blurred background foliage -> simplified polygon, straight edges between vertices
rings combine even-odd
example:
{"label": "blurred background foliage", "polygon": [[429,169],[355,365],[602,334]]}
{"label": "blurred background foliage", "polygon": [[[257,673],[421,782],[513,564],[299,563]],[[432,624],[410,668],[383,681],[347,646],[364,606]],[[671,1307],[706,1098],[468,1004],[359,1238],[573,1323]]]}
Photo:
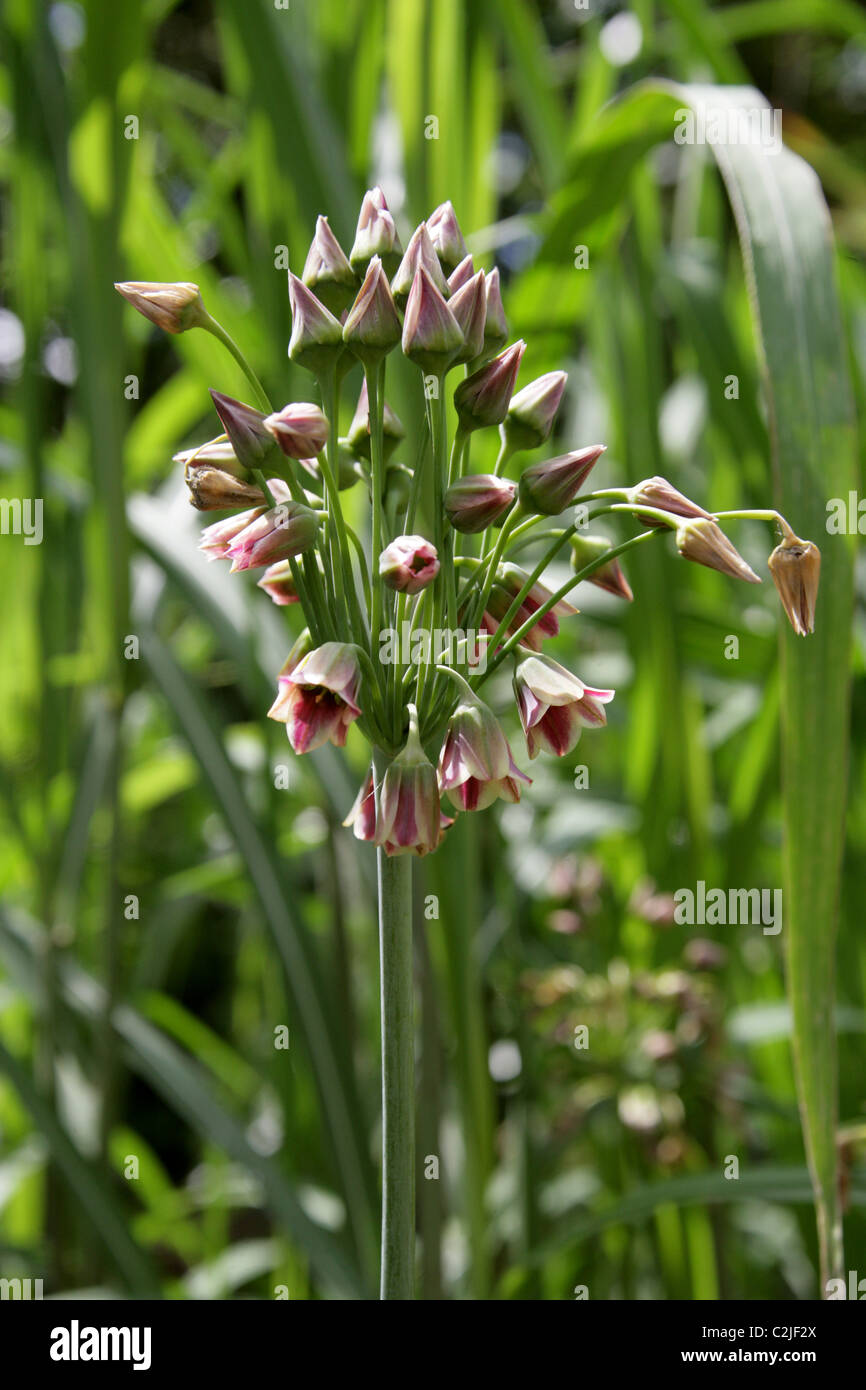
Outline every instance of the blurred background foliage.
{"label": "blurred background foliage", "polygon": [[[859,409],[866,361],[866,13],[848,0],[642,1],[495,0],[216,0],[62,3],[6,0],[0,27],[0,233],[2,240],[0,460],[4,496],[44,499],[44,543],[3,535],[0,757],[0,1276],[44,1278],[46,1292],[181,1298],[370,1297],[377,1279],[378,1016],[373,854],[339,827],[364,769],[361,740],[297,760],[264,713],[297,620],[202,558],[173,452],[218,432],[206,388],[246,395],[237,367],[206,334],[167,339],[123,309],[114,279],[196,280],[277,401],[310,397],[311,381],[286,360],[290,321],[280,247],[299,270],[320,211],[348,248],[364,187],[381,181],[403,232],[450,197],[480,264],[501,266],[512,333],[529,341],[522,381],[559,366],[570,374],[558,435],[563,447],[607,440],[599,487],[658,473],[712,506],[767,505],[771,494],[768,421],[737,235],[713,161],[653,127],[596,138],[609,99],[646,77],[755,86],[783,113],[785,141],[816,168],[833,214],[846,345]],[[683,885],[775,887],[781,883],[778,614],[772,590],[739,587],[654,545],[633,553],[629,608],[591,588],[552,649],[590,683],[617,687],[606,733],[590,733],[564,765],[540,758],[521,805],[459,821],[440,854],[418,866],[420,1297],[432,1298],[603,1298],[814,1297],[819,1286],[814,1223],[795,1093],[781,939],[748,927],[677,927],[671,894]],[[866,1013],[863,573],[853,626],[853,732],[839,939],[838,1038],[847,1267],[866,1269]],[[414,376],[391,376],[388,396],[413,438],[423,412]],[[748,560],[763,572],[768,536],[758,526],[735,535]],[[439,1180],[423,1179],[426,1155],[439,1157]],[[424,917],[426,895],[439,895],[439,919]],[[726,1155],[739,1157],[739,1181],[725,1178]],[[725,659],[727,635],[739,635],[739,659]],[[589,789],[573,786],[578,764],[589,766]]]}

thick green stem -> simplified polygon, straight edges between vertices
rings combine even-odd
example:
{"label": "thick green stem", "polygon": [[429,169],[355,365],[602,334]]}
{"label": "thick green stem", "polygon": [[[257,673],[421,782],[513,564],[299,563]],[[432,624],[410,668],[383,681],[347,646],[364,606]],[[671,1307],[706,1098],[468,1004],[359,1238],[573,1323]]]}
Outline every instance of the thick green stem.
{"label": "thick green stem", "polygon": [[[414,1013],[412,919],[412,863],[410,855],[388,856],[381,847],[377,852],[379,908],[382,1069],[382,1235],[380,1299],[385,1300],[414,1300],[415,1242]],[[387,761],[378,749],[374,755],[378,794]]]}

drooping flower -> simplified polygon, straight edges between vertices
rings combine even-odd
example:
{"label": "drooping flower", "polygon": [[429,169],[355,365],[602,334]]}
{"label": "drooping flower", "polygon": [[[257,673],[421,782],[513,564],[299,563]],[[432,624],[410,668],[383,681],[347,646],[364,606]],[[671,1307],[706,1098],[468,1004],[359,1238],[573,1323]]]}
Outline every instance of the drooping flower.
{"label": "drooping flower", "polygon": [[[354,457],[371,460],[371,434],[368,391],[365,377],[362,383],[355,412],[348,431],[346,442]],[[383,445],[385,460],[388,461],[400,442],[405,436],[405,431],[401,422],[390,406],[385,401],[383,412]]]}
{"label": "drooping flower", "polygon": [[329,741],[339,747],[344,747],[348,728],[361,714],[358,696],[360,681],[360,668],[356,654],[348,643],[328,642],[309,651],[288,670],[284,667],[279,677],[279,692],[268,716],[285,724],[290,744],[296,753],[304,753],[322,746]]}
{"label": "drooping flower", "polygon": [[521,339],[459,383],[454,393],[454,402],[462,427],[466,430],[472,430],[501,423],[506,414],[526,344],[522,339]]}
{"label": "drooping flower", "polygon": [[386,769],[380,791],[379,813],[375,836],[377,844],[385,848],[387,854],[394,855],[411,852],[422,856],[437,848],[442,836],[440,817],[440,797],[436,770],[425,754],[419,735],[417,711],[411,703],[408,707],[410,721],[406,744]]}
{"label": "drooping flower", "polygon": [[[633,594],[617,557],[596,568],[587,578],[587,581],[606,591],[627,601],[633,601]],[[571,552],[570,559],[572,568],[576,574],[595,561],[611,548],[611,542],[602,536],[594,535],[586,536],[578,534],[572,536],[569,543]]]}
{"label": "drooping flower", "polygon": [[453,272],[467,255],[466,245],[452,203],[448,200],[438,206],[430,216],[427,222],[428,231],[437,255],[446,273]]}
{"label": "drooping flower", "polygon": [[567,374],[562,371],[553,371],[545,374],[531,382],[512,397],[506,417],[501,426],[502,437],[513,451],[534,449],[546,441],[551,432],[567,379]]}
{"label": "drooping flower", "polygon": [[426,373],[440,377],[452,363],[463,345],[463,334],[454,316],[424,266],[419,266],[415,274],[407,303],[403,327],[402,344],[403,353]]}
{"label": "drooping flower", "polygon": [[481,355],[484,345],[484,328],[486,316],[486,297],[483,271],[480,271],[453,293],[449,301],[449,308],[457,321],[464,336],[464,344],[455,358],[455,364],[472,361]]}
{"label": "drooping flower", "polygon": [[327,217],[321,215],[317,218],[315,234],[307,255],[302,274],[302,279],[334,316],[339,316],[353,300],[357,287],[357,277],[330,226]]}
{"label": "drooping flower", "polygon": [[507,479],[490,474],[465,475],[457,480],[447,489],[444,499],[444,508],[451,525],[458,531],[465,534],[476,534],[497,522],[512,505],[517,491],[517,484]]}
{"label": "drooping flower", "polygon": [[289,500],[261,513],[233,538],[227,548],[226,555],[233,561],[232,573],[268,566],[279,560],[291,558],[301,553],[314,543],[319,524],[316,514],[304,504]]}
{"label": "drooping flower", "polygon": [[291,360],[317,375],[332,368],[344,351],[343,332],[341,323],[297,276],[289,272],[289,291],[292,320],[292,331],[288,351]]}
{"label": "drooping flower", "polygon": [[376,834],[376,804],[374,778],[371,768],[360,788],[351,809],[342,823],[344,827],[351,827],[356,839],[366,842],[374,841]]}
{"label": "drooping flower", "polygon": [[171,282],[115,282],[114,288],[148,320],[166,332],[177,334],[210,321],[203,303],[198,285],[190,282]]}
{"label": "drooping flower", "polygon": [[362,203],[354,242],[349,255],[350,265],[355,272],[363,274],[373,256],[379,256],[389,270],[402,252],[394,221],[381,188],[377,186],[365,193]]}
{"label": "drooping flower", "polygon": [[363,283],[343,326],[343,340],[366,366],[375,365],[401,341],[401,324],[380,257],[374,256],[370,261]]}
{"label": "drooping flower", "polygon": [[205,554],[209,561],[227,557],[230,546],[238,535],[265,513],[266,507],[257,507],[222,520],[205,528],[200,536],[199,547]]}
{"label": "drooping flower", "polygon": [[571,752],[577,743],[584,726],[602,726],[607,722],[603,706],[614,698],[614,691],[588,687],[565,668],[547,656],[527,656],[520,661],[513,679],[513,687],[530,758],[535,759],[542,748],[559,757]]}
{"label": "drooping flower", "polygon": [[[530,577],[521,569],[510,562],[500,565],[488,598],[482,625],[491,635],[495,634],[501,621]],[[518,645],[540,652],[543,639],[558,636],[560,618],[576,615],[579,610],[563,597],[527,631]],[[511,636],[551,598],[551,591],[537,580],[508,624],[507,633]]]}
{"label": "drooping flower", "polygon": [[265,591],[277,606],[287,606],[300,602],[289,560],[285,559],[277,562],[268,567],[262,577],[258,582],[257,586]]}
{"label": "drooping flower", "polygon": [[438,258],[426,223],[422,222],[414,231],[402,260],[391,283],[391,288],[395,301],[401,308],[405,308],[417,271],[423,267],[441,295],[447,300],[450,290]]}
{"label": "drooping flower", "polygon": [[578,496],[585,481],[606,446],[594,445],[532,465],[523,472],[520,479],[520,500],[526,510],[545,515],[558,515]]}
{"label": "drooping flower", "polygon": [[520,799],[520,783],[530,784],[530,780],[515,764],[506,738],[492,710],[466,688],[450,721],[439,759],[438,774],[440,789],[446,793],[454,806],[465,811],[484,809],[498,798],[514,803]]}
{"label": "drooping flower", "polygon": [[799,539],[791,533],[773,551],[769,557],[768,564],[772,578],[791,626],[797,635],[806,635],[814,632],[815,607],[820,576],[821,556],[818,547],[811,542]]}
{"label": "drooping flower", "polygon": [[760,579],[753,571],[713,519],[698,517],[681,523],[676,529],[676,542],[680,554],[687,559],[750,583],[761,583]]}
{"label": "drooping flower", "polygon": [[286,456],[295,459],[307,459],[321,452],[328,440],[329,428],[327,419],[318,405],[307,402],[298,402],[289,404],[264,419],[264,426]]}
{"label": "drooping flower", "polygon": [[440,562],[435,547],[423,537],[416,535],[404,535],[393,540],[381,553],[379,559],[379,574],[386,586],[396,591],[411,595],[419,592],[434,580],[440,569]]}

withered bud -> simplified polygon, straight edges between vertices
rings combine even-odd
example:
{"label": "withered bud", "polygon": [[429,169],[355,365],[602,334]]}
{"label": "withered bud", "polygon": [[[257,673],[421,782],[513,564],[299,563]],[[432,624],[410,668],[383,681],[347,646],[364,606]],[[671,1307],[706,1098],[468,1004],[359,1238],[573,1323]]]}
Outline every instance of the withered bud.
{"label": "withered bud", "polygon": [[820,575],[821,557],[818,547],[812,542],[799,539],[793,533],[771,552],[768,563],[772,578],[791,626],[797,635],[806,635],[814,632],[815,607]]}

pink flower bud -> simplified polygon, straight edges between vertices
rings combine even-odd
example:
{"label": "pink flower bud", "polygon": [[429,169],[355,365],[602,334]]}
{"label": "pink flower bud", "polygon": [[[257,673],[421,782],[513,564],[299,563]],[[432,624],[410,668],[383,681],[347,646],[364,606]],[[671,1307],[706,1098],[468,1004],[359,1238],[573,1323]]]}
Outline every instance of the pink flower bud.
{"label": "pink flower bud", "polygon": [[277,606],[287,606],[300,602],[292,573],[289,560],[285,559],[269,566],[257,585],[265,591]]}
{"label": "pink flower bud", "polygon": [[427,226],[431,240],[440,261],[446,272],[452,272],[467,255],[464,239],[452,204],[449,200],[438,206],[428,219]]}
{"label": "pink flower bud", "polygon": [[485,276],[485,285],[487,304],[485,331],[485,353],[496,353],[508,339],[508,327],[501,295],[499,268],[497,267]]}
{"label": "pink flower bud", "polygon": [[[633,600],[633,594],[618,559],[614,558],[595,570],[587,577],[587,581],[608,592],[629,601]],[[611,547],[612,542],[600,536],[589,536],[575,535],[570,538],[571,560],[572,569],[577,573],[595,561]]]}
{"label": "pink flower bud", "polygon": [[676,541],[679,552],[684,558],[753,584],[761,582],[718,525],[714,519],[699,517],[680,523],[676,531]]}
{"label": "pink flower bud", "polygon": [[455,481],[445,494],[444,507],[449,520],[456,530],[465,534],[475,534],[496,523],[512,505],[518,486],[512,481],[489,474],[477,475],[468,475]]}
{"label": "pink flower bud", "polygon": [[230,441],[223,438],[216,438],[198,446],[180,451],[173,456],[173,462],[183,465],[185,469],[206,465],[216,468],[242,481],[249,481],[249,471],[239,460]]}
{"label": "pink flower bud", "polygon": [[415,535],[397,537],[381,553],[379,559],[379,574],[389,588],[412,595],[419,592],[434,580],[439,571],[440,564],[436,550],[433,545],[422,537]]}
{"label": "pink flower bud", "polygon": [[[711,514],[686,497],[676,489],[663,477],[656,476],[643,480],[628,491],[628,500],[633,504],[638,504],[671,513],[673,517],[699,517],[712,520]],[[649,517],[642,517],[638,514],[638,520],[646,527],[664,527],[665,523],[657,518]]]}
{"label": "pink flower bud", "polygon": [[374,365],[401,341],[401,325],[380,257],[374,256],[370,261],[363,284],[343,326],[343,340],[366,365]]}
{"label": "pink flower bud", "polygon": [[806,635],[814,632],[815,607],[820,574],[821,556],[818,547],[809,541],[801,540],[791,533],[769,556],[768,563],[772,578],[783,605],[784,610],[796,634]]}
{"label": "pink flower bud", "polygon": [[292,333],[288,350],[290,359],[315,374],[319,374],[332,368],[344,351],[342,327],[339,321],[301,280],[289,272],[289,292],[292,317]]}
{"label": "pink flower bud", "polygon": [[347,643],[329,642],[306,653],[292,669],[281,672],[279,680],[279,693],[268,716],[285,724],[290,744],[296,753],[306,753],[331,742],[340,748],[345,745],[348,726],[362,714],[357,698],[360,682],[360,667],[354,650]]}
{"label": "pink flower bud", "polygon": [[483,366],[459,384],[454,393],[454,403],[463,428],[471,430],[501,423],[506,414],[526,344],[520,340]]}
{"label": "pink flower bud", "polygon": [[312,403],[301,402],[288,404],[279,411],[265,418],[264,425],[286,456],[294,459],[309,458],[321,452],[328,440],[329,430],[328,421],[319,407]]}
{"label": "pink flower bud", "polygon": [[[371,460],[371,438],[367,384],[365,378],[362,383],[356,408],[346,439],[346,443],[354,457]],[[405,437],[405,431],[399,419],[386,401],[383,410],[383,444],[386,463],[401,440]]]}
{"label": "pink flower bud", "polygon": [[425,373],[441,377],[463,346],[463,335],[457,322],[444,299],[424,267],[420,266],[416,272],[408,298],[403,326],[402,347],[404,354]]}
{"label": "pink flower bud", "polygon": [[198,545],[209,561],[227,557],[229,549],[235,538],[251,524],[265,513],[265,507],[257,507],[212,524],[203,531]]}
{"label": "pink flower bud", "polygon": [[450,291],[432,242],[426,223],[422,222],[413,233],[405,254],[391,283],[391,288],[396,302],[401,308],[405,307],[417,270],[423,267],[441,295],[447,300]]}
{"label": "pink flower bud", "polygon": [[513,451],[534,449],[545,442],[550,435],[567,379],[567,373],[560,371],[554,371],[539,377],[513,396],[502,429],[503,437]]}
{"label": "pink flower bud", "polygon": [[547,515],[558,515],[578,496],[585,481],[606,446],[595,445],[532,465],[521,475],[519,485],[520,501],[526,511]]}
{"label": "pink flower bud", "polygon": [[483,271],[480,271],[454,293],[449,301],[449,307],[464,336],[464,343],[455,359],[455,364],[471,361],[482,354],[484,346],[484,329],[486,314],[486,296]]}
{"label": "pink flower bud", "polygon": [[277,452],[275,440],[266,427],[263,413],[222,393],[211,390],[211,396],[218,415],[228,436],[231,447],[238,460],[249,470],[263,470]]}
{"label": "pink flower bud", "polygon": [[308,252],[302,275],[303,283],[313,291],[331,313],[338,316],[352,303],[357,287],[357,278],[343,250],[330,227],[327,217],[320,215],[317,219],[315,235]]}
{"label": "pink flower bud", "polygon": [[190,282],[165,283],[161,282],[134,282],[116,282],[114,287],[124,298],[146,318],[164,331],[175,334],[206,323],[209,317],[204,307],[198,286]]}
{"label": "pink flower bud", "polygon": [[373,774],[371,770],[362,784],[351,809],[342,823],[344,827],[351,827],[356,839],[366,842],[374,841],[376,834],[376,800]]}
{"label": "pink flower bud", "polygon": [[[452,295],[472,278],[475,273],[472,255],[466,255],[449,277],[447,282]],[[486,289],[485,291],[485,303],[486,301]]]}
{"label": "pink flower bud", "polygon": [[614,698],[614,691],[589,688],[559,664],[547,656],[529,656],[520,661],[513,679],[513,686],[530,758],[534,759],[543,747],[558,757],[570,753],[578,742],[583,726],[602,726],[607,722],[603,706]]}
{"label": "pink flower bud", "polygon": [[455,807],[467,811],[484,809],[498,798],[514,803],[520,800],[520,782],[529,784],[530,780],[515,764],[506,738],[493,712],[479,699],[468,694],[463,695],[449,723],[439,760],[438,773],[440,790],[446,793]]}
{"label": "pink flower bud", "polygon": [[233,538],[226,551],[227,557],[233,559],[232,572],[268,566],[276,561],[293,557],[308,549],[315,541],[319,523],[315,513],[308,506],[290,500],[264,512],[253,520]]}
{"label": "pink flower bud", "polygon": [[349,258],[352,269],[357,273],[363,274],[372,257],[378,255],[388,267],[402,252],[394,221],[381,188],[376,187],[364,194],[354,242]]}

